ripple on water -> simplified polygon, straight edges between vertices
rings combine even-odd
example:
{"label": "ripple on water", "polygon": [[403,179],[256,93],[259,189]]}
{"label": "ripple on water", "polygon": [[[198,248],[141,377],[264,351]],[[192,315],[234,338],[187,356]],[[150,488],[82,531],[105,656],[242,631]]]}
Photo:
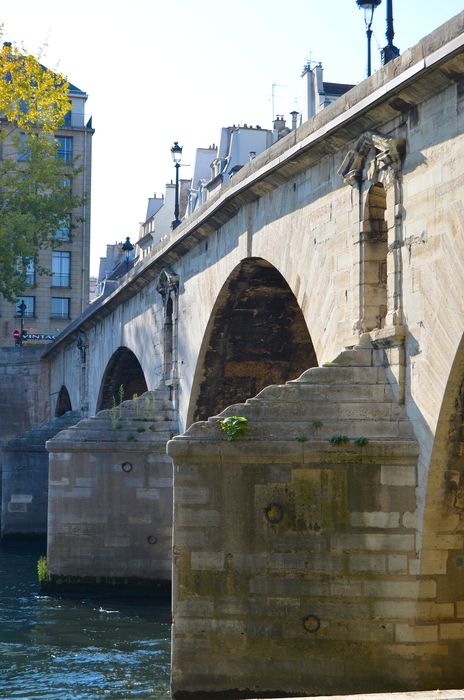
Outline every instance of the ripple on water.
{"label": "ripple on water", "polygon": [[21,700],[90,700],[97,698],[116,700],[169,698],[170,612],[168,606],[151,602],[119,600],[46,596],[40,594],[36,579],[36,560],[45,550],[21,544],[16,547],[10,544],[7,548],[0,544],[0,669],[1,683],[0,697]]}

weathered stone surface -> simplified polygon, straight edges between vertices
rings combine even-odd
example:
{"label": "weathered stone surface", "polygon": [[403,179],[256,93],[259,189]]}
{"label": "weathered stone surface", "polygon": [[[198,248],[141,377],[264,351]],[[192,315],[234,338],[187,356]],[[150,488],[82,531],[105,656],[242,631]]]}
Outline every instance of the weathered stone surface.
{"label": "weathered stone surface", "polygon": [[77,412],[69,412],[22,434],[5,445],[3,452],[1,536],[33,534],[34,535],[45,535],[47,531],[48,480],[49,463],[45,442],[60,431],[78,422],[81,415]]}
{"label": "weathered stone surface", "polygon": [[[176,432],[177,425],[172,419],[173,411],[166,391],[148,392],[139,398],[100,412],[93,418],[82,421],[72,428],[63,431],[47,442],[50,458],[48,539],[47,567],[50,579],[56,586],[61,579],[69,588],[85,579],[90,584],[111,579],[121,582],[128,580],[169,582],[171,578],[172,473],[171,462],[165,454],[166,440]],[[203,491],[191,494],[194,504],[205,499]]]}
{"label": "weathered stone surface", "polygon": [[[194,424],[187,432],[168,443],[168,452],[174,459],[174,516],[173,681],[174,697],[188,691],[229,691],[260,686],[262,691],[273,692],[283,687],[300,692],[353,687],[394,687],[395,681],[409,688],[428,674],[411,677],[409,662],[397,660],[416,657],[404,645],[422,643],[421,654],[430,659],[447,643],[438,631],[439,614],[425,627],[417,623],[417,605],[436,604],[437,582],[431,578],[409,575],[408,562],[416,559],[416,520],[410,516],[415,510],[417,444],[407,430],[399,440],[388,429],[389,423],[408,422],[404,409],[394,402],[392,393],[372,391],[388,384],[379,359],[383,353],[364,343],[358,363],[355,349],[338,359],[340,371],[335,377],[332,366],[310,370],[299,380],[267,388],[253,399],[225,410],[220,417],[247,415],[249,428],[242,438],[231,442],[221,435],[215,420]],[[348,386],[342,374],[369,362],[365,369],[366,385],[360,374],[348,393],[337,388]],[[333,437],[341,407],[352,419],[345,422],[348,442]],[[373,413],[377,403],[391,409],[377,414],[377,422],[357,409],[364,404],[367,388]],[[195,487],[188,499],[183,474],[188,475],[190,465],[195,469]],[[289,685],[288,668],[280,665],[283,658],[299,672]],[[258,664],[249,665],[250,654],[254,661],[265,655],[266,671]],[[202,618],[195,616],[195,599],[202,599]],[[458,634],[459,627],[443,628],[449,639]],[[370,659],[369,665],[351,664],[353,657]],[[192,527],[203,536],[185,539]],[[325,408],[324,420],[313,423],[321,408]],[[303,424],[308,428],[303,441],[297,432]],[[282,417],[294,403],[299,410]],[[311,382],[312,371],[317,375],[317,382]],[[400,499],[393,493],[401,488]]]}

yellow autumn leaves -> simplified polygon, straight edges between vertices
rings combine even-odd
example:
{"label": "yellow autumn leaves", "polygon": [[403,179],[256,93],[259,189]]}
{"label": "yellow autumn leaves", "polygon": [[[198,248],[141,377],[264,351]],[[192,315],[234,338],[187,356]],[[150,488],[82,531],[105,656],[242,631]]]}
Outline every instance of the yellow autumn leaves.
{"label": "yellow autumn leaves", "polygon": [[25,133],[40,131],[51,135],[63,124],[64,118],[70,109],[69,94],[69,85],[65,77],[42,66],[38,60],[32,55],[26,55],[15,46],[4,43],[0,53],[0,115],[6,118],[10,124],[15,125]]}

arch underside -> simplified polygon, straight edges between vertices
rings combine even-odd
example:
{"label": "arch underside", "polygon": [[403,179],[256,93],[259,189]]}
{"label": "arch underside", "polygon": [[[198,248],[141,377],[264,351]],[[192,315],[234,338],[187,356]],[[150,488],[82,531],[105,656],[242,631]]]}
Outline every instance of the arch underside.
{"label": "arch underside", "polygon": [[67,388],[63,385],[60,390],[58,396],[55,412],[55,416],[59,417],[63,415],[67,412],[72,410],[72,407],[70,397]]}
{"label": "arch underside", "polygon": [[221,291],[200,353],[201,373],[194,410],[190,412],[193,421],[203,420],[218,413],[228,406],[254,396],[267,385],[283,383],[298,376],[306,369],[317,364],[316,354],[301,310],[293,293],[282,275],[274,267],[264,260],[254,258],[243,261],[230,277]]}
{"label": "arch underside", "polygon": [[[126,399],[130,399],[136,394],[139,396],[148,390],[143,370],[135,354],[129,349],[121,346],[113,355],[110,360],[105,371],[100,390],[97,405],[97,410],[110,409],[116,400],[117,404],[121,398]],[[124,387],[121,392],[120,386]]]}

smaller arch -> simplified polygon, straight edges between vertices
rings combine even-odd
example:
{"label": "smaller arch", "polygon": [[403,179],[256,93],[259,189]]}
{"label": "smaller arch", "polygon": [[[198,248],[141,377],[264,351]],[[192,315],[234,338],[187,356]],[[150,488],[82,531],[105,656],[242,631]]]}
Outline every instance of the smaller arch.
{"label": "smaller arch", "polygon": [[62,385],[58,394],[58,396],[55,411],[55,416],[59,417],[63,415],[67,412],[72,410],[71,400],[66,386]]}
{"label": "smaller arch", "polygon": [[384,327],[388,308],[387,295],[387,266],[388,244],[388,229],[386,219],[387,204],[385,187],[380,183],[376,183],[369,190],[365,205],[361,244],[362,244],[362,306],[363,328],[365,332]]}
{"label": "smaller arch", "polygon": [[97,405],[97,411],[110,408],[112,407],[114,398],[117,400],[120,393],[120,387],[123,386],[123,394],[125,399],[131,399],[134,394],[140,395],[148,391],[148,389],[143,370],[135,354],[126,347],[120,346],[113,354],[108,363],[101,383]]}

